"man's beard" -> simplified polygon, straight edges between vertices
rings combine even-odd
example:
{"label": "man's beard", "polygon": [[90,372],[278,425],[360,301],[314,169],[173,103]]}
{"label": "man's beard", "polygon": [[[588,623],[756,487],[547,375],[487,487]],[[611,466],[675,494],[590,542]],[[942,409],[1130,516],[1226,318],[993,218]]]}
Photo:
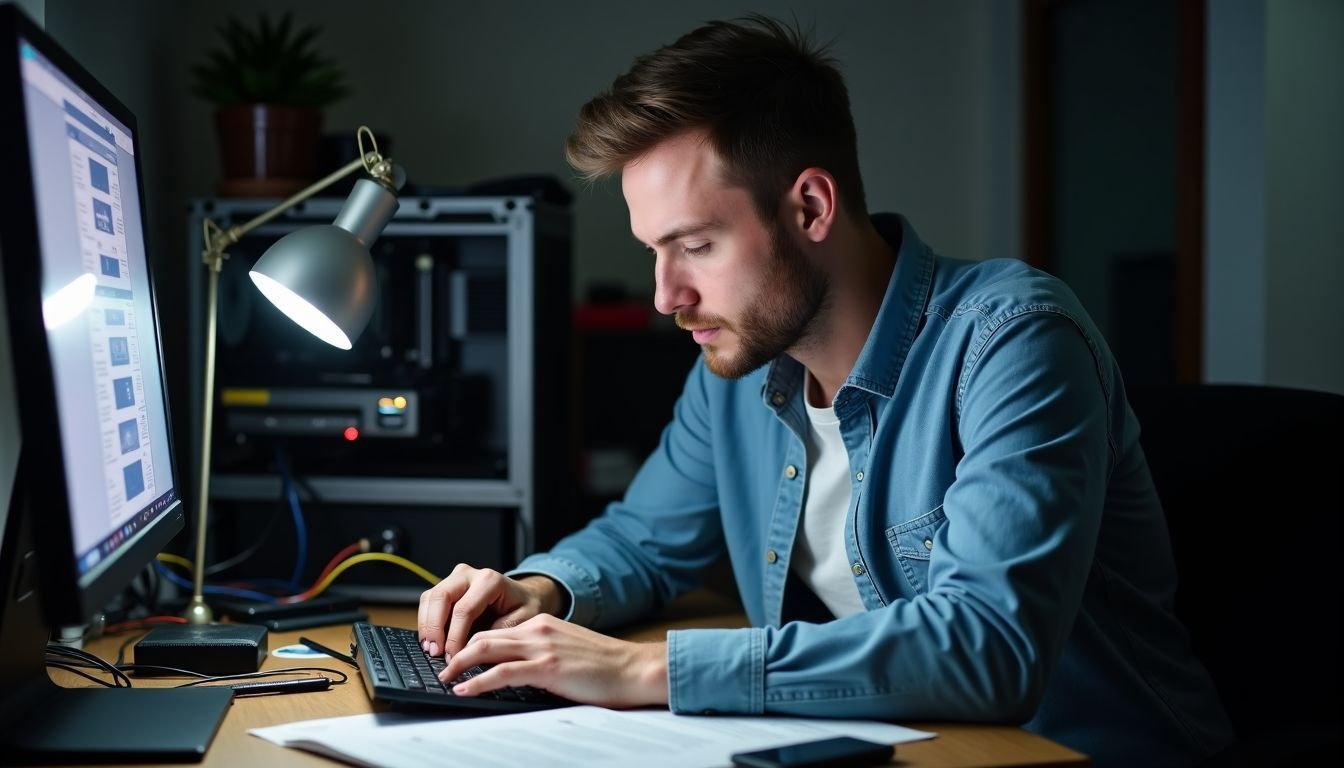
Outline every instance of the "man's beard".
{"label": "man's beard", "polygon": [[788,236],[777,222],[771,230],[771,259],[752,303],[743,311],[739,320],[731,326],[724,318],[678,312],[675,320],[679,327],[715,327],[736,332],[740,348],[735,356],[728,356],[716,350],[712,343],[703,346],[706,365],[712,373],[724,378],[738,379],[759,368],[801,342],[813,329],[812,324],[828,300],[830,289],[828,276],[808,263],[806,254]]}

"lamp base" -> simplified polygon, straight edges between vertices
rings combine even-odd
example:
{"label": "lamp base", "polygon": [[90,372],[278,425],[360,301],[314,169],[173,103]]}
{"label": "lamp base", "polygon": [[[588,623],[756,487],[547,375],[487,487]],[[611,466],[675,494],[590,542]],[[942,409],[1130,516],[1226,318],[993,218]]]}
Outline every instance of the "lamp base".
{"label": "lamp base", "polygon": [[152,666],[182,669],[206,675],[224,675],[252,673],[259,668],[267,653],[268,631],[263,627],[244,624],[221,624],[212,626],[157,625],[134,646],[134,657],[136,665],[148,665],[136,669],[138,675],[168,674],[162,671],[146,668]]}
{"label": "lamp base", "polygon": [[209,605],[199,596],[195,596],[183,614],[188,624],[199,625],[214,624],[214,619],[213,612]]}

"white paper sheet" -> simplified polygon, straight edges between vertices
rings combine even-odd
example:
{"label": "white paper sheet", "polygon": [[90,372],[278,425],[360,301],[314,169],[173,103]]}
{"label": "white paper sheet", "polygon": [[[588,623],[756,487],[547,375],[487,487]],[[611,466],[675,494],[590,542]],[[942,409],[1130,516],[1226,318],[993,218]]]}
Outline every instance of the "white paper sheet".
{"label": "white paper sheet", "polygon": [[893,744],[931,738],[936,734],[873,721],[812,719],[775,717],[679,716],[664,710],[614,711],[589,705],[528,713],[459,719],[403,714],[375,714],[307,721],[256,729],[249,732],[278,745],[308,750],[360,765],[394,768],[422,768],[426,765],[462,765],[484,768],[538,765],[593,768],[638,765],[642,768],[686,768],[728,766],[732,753],[844,735]]}

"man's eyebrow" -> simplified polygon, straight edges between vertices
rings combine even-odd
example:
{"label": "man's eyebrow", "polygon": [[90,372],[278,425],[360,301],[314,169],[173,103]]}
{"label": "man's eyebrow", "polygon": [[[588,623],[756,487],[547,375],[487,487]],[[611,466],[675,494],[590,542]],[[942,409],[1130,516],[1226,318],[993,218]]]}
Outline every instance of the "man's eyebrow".
{"label": "man's eyebrow", "polygon": [[[654,242],[654,246],[663,246],[674,241],[688,236],[702,233],[706,231],[723,228],[724,224],[717,218],[678,227],[661,236]],[[636,242],[647,248],[647,245],[635,237]]]}

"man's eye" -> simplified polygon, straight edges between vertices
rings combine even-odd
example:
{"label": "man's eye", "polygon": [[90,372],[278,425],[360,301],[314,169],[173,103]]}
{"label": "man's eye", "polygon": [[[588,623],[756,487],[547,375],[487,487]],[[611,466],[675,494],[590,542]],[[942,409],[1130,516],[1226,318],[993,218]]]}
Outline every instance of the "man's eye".
{"label": "man's eye", "polygon": [[696,246],[685,246],[684,249],[685,254],[693,256],[704,255],[710,250],[710,243],[706,243]]}

